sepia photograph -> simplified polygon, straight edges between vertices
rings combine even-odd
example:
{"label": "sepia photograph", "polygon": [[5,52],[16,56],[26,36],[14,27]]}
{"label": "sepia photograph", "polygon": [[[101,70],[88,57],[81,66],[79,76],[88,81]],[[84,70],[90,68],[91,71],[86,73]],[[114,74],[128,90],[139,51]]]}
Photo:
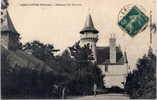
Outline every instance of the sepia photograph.
{"label": "sepia photograph", "polygon": [[122,99],[126,100],[133,99],[156,99],[156,71],[157,39],[156,0],[1,0],[1,24],[0,28],[1,32],[1,40],[0,44],[1,48],[0,52],[1,54],[1,94],[0,96],[2,100],[15,99],[81,99],[79,100],[98,99],[106,100],[115,99]]}

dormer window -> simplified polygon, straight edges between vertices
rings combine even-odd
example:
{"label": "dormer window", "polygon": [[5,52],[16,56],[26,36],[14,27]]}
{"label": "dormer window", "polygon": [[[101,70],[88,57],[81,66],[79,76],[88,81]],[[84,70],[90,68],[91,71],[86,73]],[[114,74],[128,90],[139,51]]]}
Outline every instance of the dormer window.
{"label": "dormer window", "polygon": [[1,15],[3,15],[3,12],[1,10]]}
{"label": "dormer window", "polygon": [[108,65],[105,65],[105,72],[108,72]]}

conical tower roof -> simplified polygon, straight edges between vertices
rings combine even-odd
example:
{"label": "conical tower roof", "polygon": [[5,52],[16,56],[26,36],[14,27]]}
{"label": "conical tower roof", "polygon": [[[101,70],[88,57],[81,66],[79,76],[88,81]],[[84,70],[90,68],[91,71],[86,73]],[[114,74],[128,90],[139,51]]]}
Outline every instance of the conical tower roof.
{"label": "conical tower roof", "polygon": [[85,25],[84,27],[80,32],[82,35],[85,31],[86,32],[98,33],[98,31],[94,26],[92,19],[91,14],[88,14],[87,18],[86,19]]}
{"label": "conical tower roof", "polygon": [[8,0],[1,0],[1,9],[6,9],[7,8],[9,4],[8,5]]}
{"label": "conical tower roof", "polygon": [[12,21],[8,12],[7,9],[3,9],[5,10],[1,11],[2,16],[1,17],[1,32],[10,32],[15,34],[19,34],[18,33],[15,28],[13,23],[12,22]]}

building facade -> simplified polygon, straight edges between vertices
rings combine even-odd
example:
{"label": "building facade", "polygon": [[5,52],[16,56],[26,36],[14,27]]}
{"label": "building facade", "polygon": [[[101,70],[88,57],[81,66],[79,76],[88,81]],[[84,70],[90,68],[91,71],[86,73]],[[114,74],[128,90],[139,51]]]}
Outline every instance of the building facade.
{"label": "building facade", "polygon": [[116,86],[122,88],[124,88],[124,85],[126,81],[126,79],[128,72],[128,63],[127,59],[126,52],[122,52],[121,47],[116,45],[116,38],[114,34],[112,34],[109,40],[109,46],[98,47],[96,44],[97,44],[98,39],[98,35],[99,31],[95,28],[91,15],[92,14],[89,14],[86,19],[85,24],[83,28],[80,32],[80,46],[83,46],[89,43],[92,50],[93,55],[95,60],[94,61],[101,70],[103,75],[105,76],[103,80],[104,82],[104,86],[108,88],[110,88]]}

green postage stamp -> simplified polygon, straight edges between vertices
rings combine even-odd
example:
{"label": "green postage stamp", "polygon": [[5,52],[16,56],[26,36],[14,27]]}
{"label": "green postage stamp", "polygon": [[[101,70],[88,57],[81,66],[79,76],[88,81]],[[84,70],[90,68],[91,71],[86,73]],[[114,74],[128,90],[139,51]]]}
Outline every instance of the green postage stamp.
{"label": "green postage stamp", "polygon": [[147,24],[149,19],[137,6],[133,6],[129,12],[118,22],[118,24],[122,29],[123,30],[129,34],[129,35],[133,37],[134,36]]}

